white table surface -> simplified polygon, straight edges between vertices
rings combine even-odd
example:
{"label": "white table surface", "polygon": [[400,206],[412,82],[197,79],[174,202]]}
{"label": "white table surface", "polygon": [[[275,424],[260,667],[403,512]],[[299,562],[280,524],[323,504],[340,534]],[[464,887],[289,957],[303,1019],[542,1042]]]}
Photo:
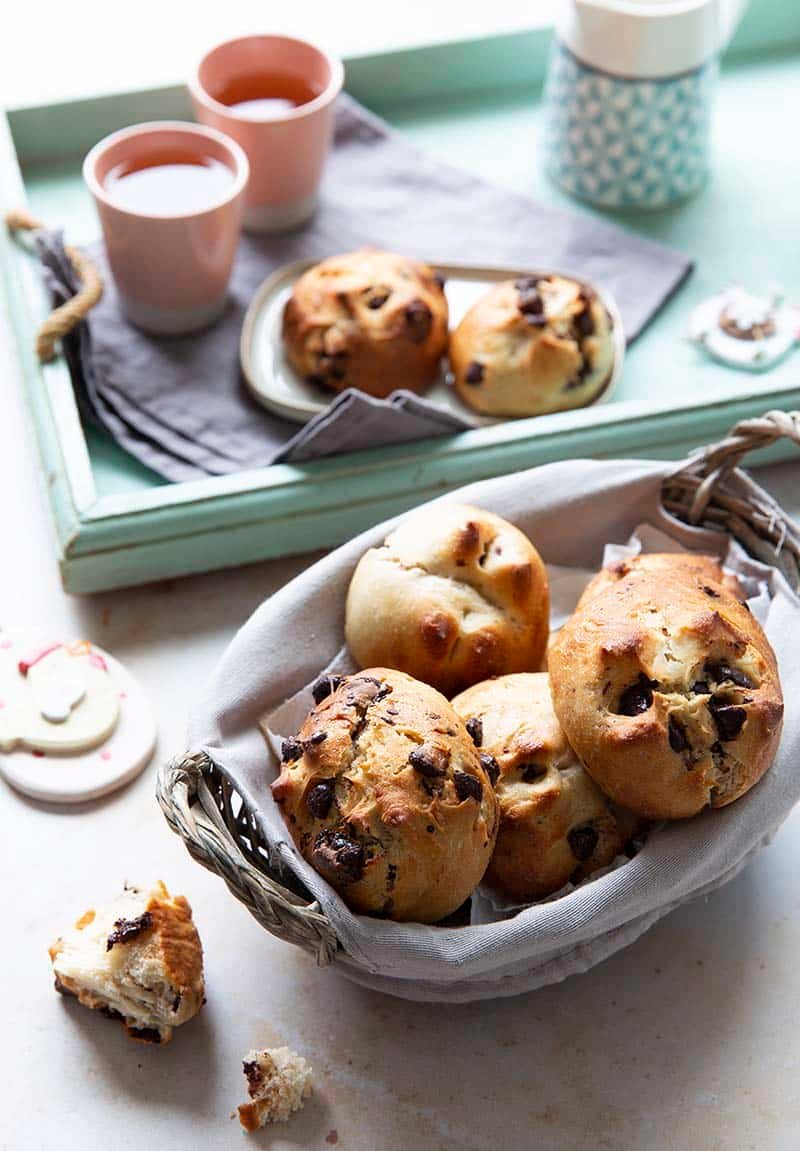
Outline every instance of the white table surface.
{"label": "white table surface", "polygon": [[[285,1042],[307,1056],[315,1068],[315,1096],[292,1122],[249,1138],[273,1149],[341,1147],[344,1151],[490,1147],[632,1151],[792,1151],[800,1145],[800,924],[799,914],[800,816],[796,810],[769,848],[723,891],[674,913],[632,946],[584,976],[516,999],[457,1007],[410,1004],[361,990],[265,933],[217,880],[194,863],[163,820],[153,797],[155,762],[135,783],[108,799],[67,810],[30,802],[1,785],[4,870],[0,904],[3,1005],[1,1148],[227,1148],[247,1145],[232,1112],[245,1095],[239,1060],[250,1046]],[[83,599],[69,597],[60,590],[47,507],[5,315],[0,315],[0,485],[4,543],[0,552],[0,622],[91,638],[126,662],[148,688],[160,725],[159,761],[182,750],[186,716],[197,690],[235,631],[257,605],[309,561],[294,559]],[[119,1027],[54,994],[46,946],[85,908],[114,894],[125,879],[146,883],[158,877],[189,897],[205,945],[208,1006],[163,1050],[128,1042]],[[800,469],[783,465],[761,471],[761,480],[789,510],[800,512]],[[21,103],[35,95],[24,79],[29,42],[14,63],[18,84],[4,67],[5,96]],[[18,9],[17,19],[33,27],[42,3]],[[69,95],[71,83],[62,61],[58,88],[41,96]],[[139,81],[155,82],[158,51]]]}

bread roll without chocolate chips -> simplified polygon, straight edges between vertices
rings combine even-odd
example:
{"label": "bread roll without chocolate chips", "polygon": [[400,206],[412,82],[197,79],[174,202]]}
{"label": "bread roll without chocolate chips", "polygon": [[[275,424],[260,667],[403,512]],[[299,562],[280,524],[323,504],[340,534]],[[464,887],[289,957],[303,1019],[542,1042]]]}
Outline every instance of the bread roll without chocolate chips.
{"label": "bread roll without chocolate chips", "polygon": [[512,672],[540,670],[549,632],[549,597],[546,569],[535,547],[519,529],[495,514],[466,504],[436,504],[411,515],[378,546],[366,552],[355,570],[347,595],[345,633],[350,650],[358,665],[396,667],[450,696],[488,677]]}

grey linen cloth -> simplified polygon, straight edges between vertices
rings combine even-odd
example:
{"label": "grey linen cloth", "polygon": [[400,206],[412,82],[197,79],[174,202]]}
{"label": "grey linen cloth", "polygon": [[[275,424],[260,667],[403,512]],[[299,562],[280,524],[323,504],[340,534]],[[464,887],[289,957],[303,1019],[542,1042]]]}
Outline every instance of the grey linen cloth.
{"label": "grey linen cloth", "polygon": [[[304,229],[281,236],[242,236],[233,271],[228,310],[219,322],[203,333],[177,338],[152,337],[135,329],[122,317],[100,243],[89,250],[106,276],[107,291],[85,325],[64,343],[81,408],[138,459],[170,480],[183,480],[397,442],[456,431],[472,425],[407,392],[382,402],[348,391],[302,428],[262,409],[245,389],[239,369],[239,337],[245,311],[258,286],[275,268],[300,259],[318,259],[369,243],[435,262],[560,268],[585,277],[611,290],[620,309],[627,338],[633,340],[692,269],[686,256],[589,216],[540,204],[443,163],[418,149],[346,95],[338,103],[333,146],[317,213]],[[56,301],[76,291],[59,233],[41,232],[36,239],[47,282]]]}
{"label": "grey linen cloth", "polygon": [[[228,774],[253,811],[277,864],[299,877],[323,909],[342,945],[334,966],[361,984],[412,999],[456,1002],[521,993],[587,969],[629,943],[678,904],[711,891],[734,876],[785,819],[800,796],[800,648],[796,640],[800,617],[800,602],[774,569],[762,569],[769,598],[763,625],[777,654],[787,708],[777,759],[760,783],[733,805],[669,824],[650,834],[640,852],[629,862],[551,902],[532,904],[511,917],[454,928],[388,922],[354,914],[324,880],[296,853],[268,786],[279,768],[256,725],[266,715],[272,716],[331,663],[342,658],[345,595],[353,569],[366,548],[381,543],[390,525],[383,524],[367,531],[313,566],[264,603],[234,638],[201,699],[190,724],[189,748],[203,748]],[[470,501],[507,517],[533,538],[548,565],[596,571],[607,543],[624,544],[642,523],[665,532],[681,547],[727,556],[728,536],[678,524],[660,506],[660,484],[675,466],[663,462],[575,460],[471,485],[442,499]],[[761,573],[761,565],[734,559],[733,566],[750,575]]]}

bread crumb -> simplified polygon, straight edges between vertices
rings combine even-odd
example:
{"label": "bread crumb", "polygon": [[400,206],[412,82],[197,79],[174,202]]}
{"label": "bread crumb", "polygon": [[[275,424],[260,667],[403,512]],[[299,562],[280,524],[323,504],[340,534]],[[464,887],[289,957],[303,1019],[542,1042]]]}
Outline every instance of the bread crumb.
{"label": "bread crumb", "polygon": [[286,1121],[293,1112],[301,1108],[304,1100],[310,1096],[312,1068],[305,1059],[286,1047],[279,1047],[271,1050],[250,1050],[243,1060],[243,1071],[247,1080],[250,1102],[239,1106],[238,1112],[241,1125],[249,1132],[255,1131],[269,1122]]}

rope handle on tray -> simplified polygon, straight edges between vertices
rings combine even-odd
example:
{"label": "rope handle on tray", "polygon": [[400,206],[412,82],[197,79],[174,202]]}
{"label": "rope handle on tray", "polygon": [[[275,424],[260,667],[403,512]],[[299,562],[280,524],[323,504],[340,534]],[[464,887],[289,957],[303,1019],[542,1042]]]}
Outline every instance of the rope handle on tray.
{"label": "rope handle on tray", "polygon": [[[36,355],[41,363],[51,362],[56,356],[56,344],[84,319],[101,298],[104,290],[103,278],[92,260],[79,249],[65,245],[65,252],[81,285],[76,295],[54,309],[39,327],[35,341]],[[17,209],[8,212],[5,217],[6,226],[11,233],[44,229],[45,225],[24,210]]]}
{"label": "rope handle on tray", "polygon": [[[242,808],[236,816],[232,808],[233,789],[219,774],[215,764],[204,751],[177,756],[158,772],[156,791],[157,799],[170,827],[180,837],[195,860],[224,880],[231,891],[263,926],[278,937],[298,945],[314,954],[320,967],[332,963],[339,945],[335,933],[316,901],[301,898],[282,884],[272,870],[265,851],[258,848],[259,832],[241,797]],[[229,824],[235,825],[241,834],[237,840]]]}

